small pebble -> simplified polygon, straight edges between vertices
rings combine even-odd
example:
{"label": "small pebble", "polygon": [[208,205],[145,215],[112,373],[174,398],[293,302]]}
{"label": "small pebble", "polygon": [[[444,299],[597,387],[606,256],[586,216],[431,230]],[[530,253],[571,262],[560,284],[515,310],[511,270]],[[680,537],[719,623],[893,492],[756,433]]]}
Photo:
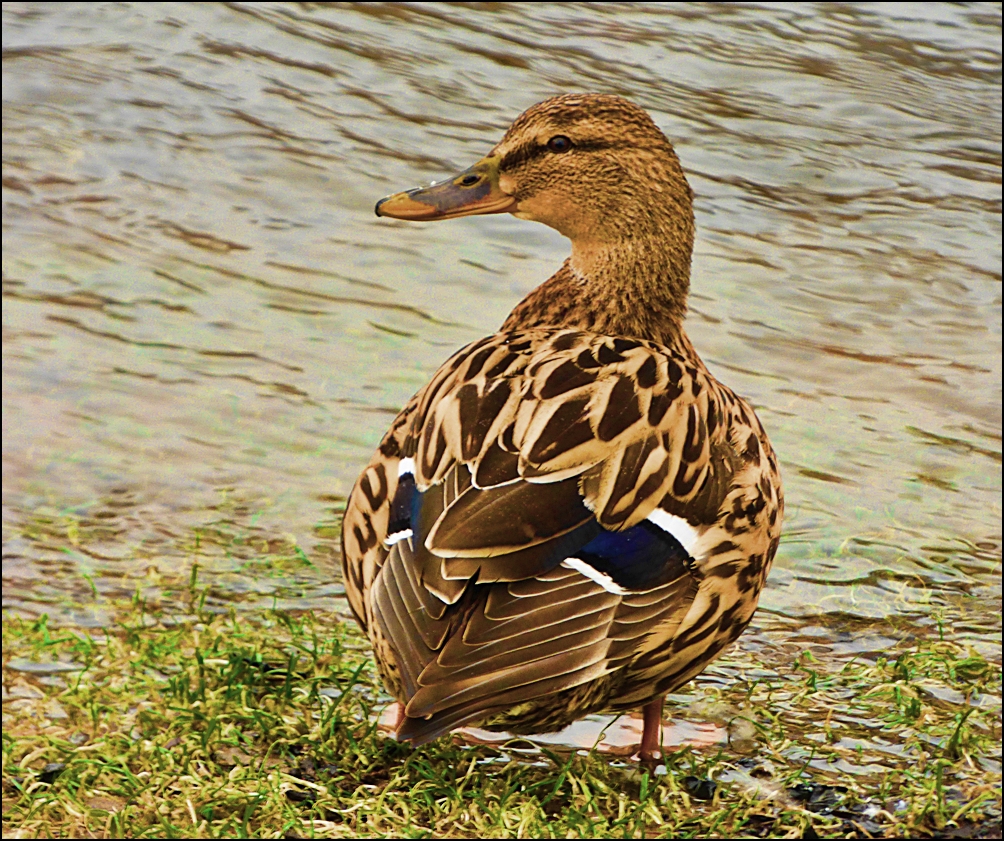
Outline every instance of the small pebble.
{"label": "small pebble", "polygon": [[38,776],[41,782],[49,784],[53,783],[55,780],[66,767],[64,763],[53,762],[45,765]]}

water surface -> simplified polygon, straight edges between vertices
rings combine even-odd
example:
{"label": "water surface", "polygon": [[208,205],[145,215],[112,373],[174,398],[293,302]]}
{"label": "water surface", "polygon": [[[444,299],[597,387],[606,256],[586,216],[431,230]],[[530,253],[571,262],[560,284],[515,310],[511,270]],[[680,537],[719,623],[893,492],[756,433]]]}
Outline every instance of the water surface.
{"label": "water surface", "polygon": [[[509,217],[482,217],[424,226],[374,218],[372,204],[384,194],[443,177],[479,159],[524,108],[555,93],[585,90],[619,93],[647,108],[673,141],[696,194],[698,232],[688,330],[712,372],[755,404],[781,459],[789,507],[784,540],[747,644],[863,656],[940,621],[999,659],[1001,622],[1001,14],[999,5],[949,6],[540,5],[10,4],[3,6],[3,481],[5,606],[26,615],[60,611],[81,622],[101,622],[89,594],[130,593],[191,569],[216,584],[213,598],[242,605],[341,608],[335,528],[342,502],[394,413],[455,348],[496,329],[511,307],[564,259],[568,242],[546,228]],[[288,558],[286,565],[260,561],[269,552]]]}

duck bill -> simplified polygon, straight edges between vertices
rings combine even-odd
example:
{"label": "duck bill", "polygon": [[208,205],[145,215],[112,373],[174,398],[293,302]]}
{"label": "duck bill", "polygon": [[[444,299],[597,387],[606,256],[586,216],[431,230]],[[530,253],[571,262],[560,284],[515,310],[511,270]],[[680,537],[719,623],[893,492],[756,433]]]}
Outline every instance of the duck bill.
{"label": "duck bill", "polygon": [[389,196],[380,200],[375,207],[376,215],[412,221],[428,221],[454,218],[463,216],[510,212],[516,209],[516,199],[499,188],[499,156],[488,156],[452,178],[424,188],[418,188]]}

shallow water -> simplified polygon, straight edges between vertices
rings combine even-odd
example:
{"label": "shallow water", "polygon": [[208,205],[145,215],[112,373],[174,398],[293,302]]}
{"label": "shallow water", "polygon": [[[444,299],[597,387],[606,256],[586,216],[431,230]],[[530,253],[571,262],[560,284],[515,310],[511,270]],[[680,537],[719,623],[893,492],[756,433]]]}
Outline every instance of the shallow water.
{"label": "shallow water", "polygon": [[480,158],[521,110],[554,92],[596,90],[624,94],[648,109],[673,140],[696,193],[698,230],[689,332],[713,372],[754,402],[781,459],[789,505],[784,540],[747,643],[782,656],[805,648],[839,657],[866,655],[940,620],[999,659],[1001,620],[1001,15],[999,5],[756,7],[723,5],[41,5],[14,3],[3,6],[3,443],[4,605],[17,613],[59,612],[84,624],[101,624],[100,595],[129,593],[191,570],[214,583],[213,598],[244,606],[341,608],[335,528],[340,505],[393,414],[455,348],[495,329],[513,305],[562,261],[568,244],[550,229],[504,216],[419,225],[374,218],[372,204],[387,193],[440,178]]}

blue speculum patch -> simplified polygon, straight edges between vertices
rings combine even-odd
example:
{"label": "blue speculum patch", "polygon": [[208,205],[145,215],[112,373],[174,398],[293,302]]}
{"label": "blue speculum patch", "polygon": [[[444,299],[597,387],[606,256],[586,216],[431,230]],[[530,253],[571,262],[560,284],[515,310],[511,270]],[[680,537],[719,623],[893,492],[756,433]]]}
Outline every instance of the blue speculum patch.
{"label": "blue speculum patch", "polygon": [[638,525],[621,532],[603,531],[574,555],[598,571],[607,575],[619,586],[630,591],[649,590],[679,577],[690,557],[680,542],[672,535],[646,520]]}
{"label": "blue speculum patch", "polygon": [[[649,520],[621,532],[603,530],[593,518],[572,531],[552,540],[553,554],[541,558],[541,573],[548,571],[570,557],[586,564],[625,591],[644,591],[667,583],[679,577],[692,559],[678,539]],[[391,509],[388,535],[410,534],[422,522],[421,511],[430,491],[418,493],[413,474],[404,471],[400,478]],[[420,527],[413,537],[416,546],[424,542],[427,533]],[[433,491],[442,492],[438,485]]]}

